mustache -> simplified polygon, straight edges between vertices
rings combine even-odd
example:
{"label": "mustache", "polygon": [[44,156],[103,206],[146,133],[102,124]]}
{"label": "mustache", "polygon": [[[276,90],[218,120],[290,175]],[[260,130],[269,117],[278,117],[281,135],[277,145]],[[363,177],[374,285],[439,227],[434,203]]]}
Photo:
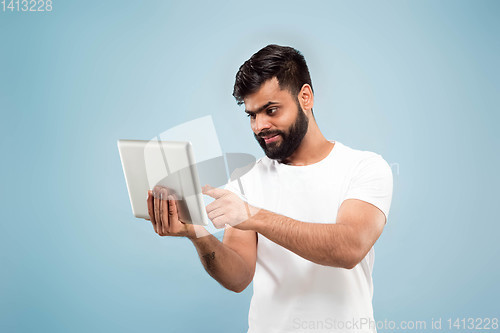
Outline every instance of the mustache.
{"label": "mustache", "polygon": [[283,135],[283,132],[279,130],[269,130],[267,131],[262,131],[256,135],[255,136],[259,138],[262,138],[267,136],[271,136],[279,134],[279,135]]}

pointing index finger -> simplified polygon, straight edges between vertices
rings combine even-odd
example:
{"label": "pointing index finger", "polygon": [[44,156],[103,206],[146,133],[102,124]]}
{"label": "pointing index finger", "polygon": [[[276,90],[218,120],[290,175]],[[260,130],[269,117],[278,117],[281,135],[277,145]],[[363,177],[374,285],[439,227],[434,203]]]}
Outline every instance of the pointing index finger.
{"label": "pointing index finger", "polygon": [[221,197],[227,193],[227,190],[216,188],[209,185],[205,185],[203,188],[203,192],[202,193],[211,197],[215,199],[217,199]]}

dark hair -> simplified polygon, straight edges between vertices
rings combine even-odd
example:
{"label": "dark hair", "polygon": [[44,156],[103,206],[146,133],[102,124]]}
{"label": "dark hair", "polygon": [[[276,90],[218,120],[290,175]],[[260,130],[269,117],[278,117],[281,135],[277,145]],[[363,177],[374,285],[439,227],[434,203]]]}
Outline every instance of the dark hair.
{"label": "dark hair", "polygon": [[238,105],[243,104],[243,99],[247,96],[256,92],[265,81],[276,77],[282,90],[287,89],[292,95],[296,97],[304,84],[309,84],[312,90],[312,84],[309,71],[304,56],[297,50],[291,47],[272,44],[263,48],[251,56],[239,69],[237,73],[233,93]]}

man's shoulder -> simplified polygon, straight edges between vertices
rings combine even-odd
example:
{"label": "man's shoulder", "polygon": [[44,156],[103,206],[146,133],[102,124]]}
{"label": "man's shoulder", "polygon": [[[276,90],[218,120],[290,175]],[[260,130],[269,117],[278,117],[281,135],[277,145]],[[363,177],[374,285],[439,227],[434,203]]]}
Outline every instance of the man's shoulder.
{"label": "man's shoulder", "polygon": [[233,170],[230,175],[232,181],[237,179],[248,178],[257,175],[264,170],[268,168],[272,162],[265,156],[264,156],[251,163]]}
{"label": "man's shoulder", "polygon": [[356,149],[337,141],[336,143],[338,155],[340,160],[349,163],[357,164],[367,160],[374,159],[384,159],[381,155],[375,152],[366,150]]}
{"label": "man's shoulder", "polygon": [[[228,182],[225,187],[225,189],[229,190],[241,196],[243,190],[242,186],[245,187],[245,193],[252,184],[260,183],[261,178],[269,166],[266,160],[267,157],[261,157],[255,161],[244,166],[235,169],[230,172],[230,178]],[[243,199],[245,197],[240,197]]]}
{"label": "man's shoulder", "polygon": [[372,151],[356,149],[343,145],[342,146],[343,154],[338,154],[343,156],[346,168],[351,176],[352,177],[370,177],[377,178],[392,179],[392,171],[388,162],[379,154]]}

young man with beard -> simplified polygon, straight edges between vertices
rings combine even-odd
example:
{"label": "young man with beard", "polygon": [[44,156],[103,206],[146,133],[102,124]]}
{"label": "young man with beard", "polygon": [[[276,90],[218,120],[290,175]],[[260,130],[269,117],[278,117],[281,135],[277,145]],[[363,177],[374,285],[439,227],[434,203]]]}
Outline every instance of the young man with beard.
{"label": "young man with beard", "polygon": [[237,182],[230,182],[225,190],[204,186],[204,193],[216,199],[206,207],[208,216],[216,227],[226,227],[222,243],[201,227],[182,223],[178,217],[175,199],[165,188],[155,188],[148,195],[148,206],[155,231],[162,236],[186,236],[192,241],[207,272],[224,287],[240,293],[253,281],[254,294],[251,301],[249,317],[249,332],[332,331],[373,332],[374,326],[372,304],[372,272],[374,257],[373,246],[384,228],[392,197],[392,173],[389,166],[379,154],[353,149],[337,141],[327,140],[322,134],[313,115],[314,98],[312,84],[304,57],[296,49],[270,44],[255,54],[241,66],[237,74],[233,95],[240,105],[244,103],[254,135],[266,154]]}

